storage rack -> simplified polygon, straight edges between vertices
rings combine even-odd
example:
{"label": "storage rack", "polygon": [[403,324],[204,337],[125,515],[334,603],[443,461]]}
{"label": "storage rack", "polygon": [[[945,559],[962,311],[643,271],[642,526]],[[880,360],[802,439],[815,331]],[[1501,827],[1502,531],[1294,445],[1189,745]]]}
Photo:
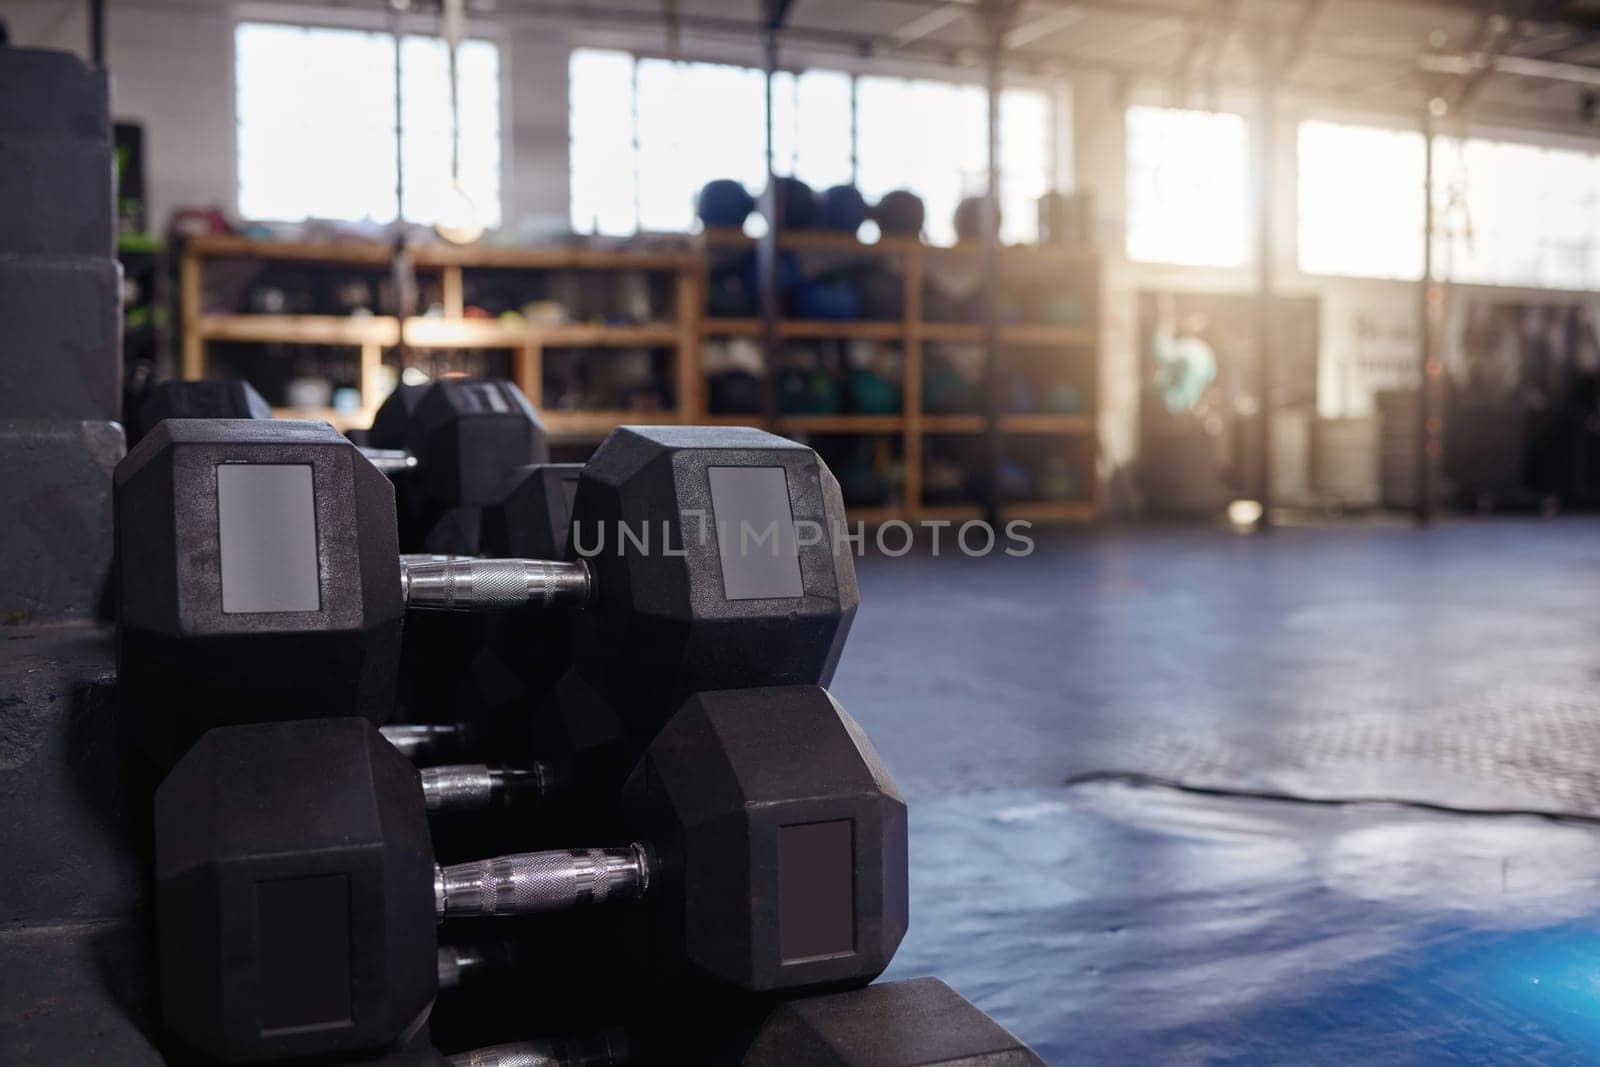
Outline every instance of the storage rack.
{"label": "storage rack", "polygon": [[[892,257],[899,261],[903,282],[903,316],[896,320],[862,321],[778,318],[775,331],[779,340],[872,340],[898,343],[904,351],[901,414],[775,415],[773,430],[790,435],[886,435],[901,440],[905,477],[898,506],[851,510],[851,517],[871,522],[941,520],[958,522],[984,517],[982,505],[949,505],[923,502],[923,465],[927,438],[942,435],[981,435],[987,431],[986,414],[936,414],[923,412],[923,377],[925,346],[938,341],[982,345],[984,328],[977,322],[925,321],[921,301],[927,266],[943,260],[980,255],[979,245],[931,246],[915,238],[886,236],[868,244],[847,233],[780,231],[777,240],[780,251],[837,253],[857,258]],[[1072,267],[1093,280],[1082,295],[1091,316],[1085,325],[1012,324],[1001,327],[1002,349],[1069,349],[1088,365],[1083,387],[1089,409],[1081,414],[1024,413],[1000,415],[1000,431],[1008,443],[1023,435],[1084,442],[1088,461],[1084,479],[1089,491],[1082,499],[1013,501],[1001,506],[1002,518],[1035,521],[1089,521],[1099,516],[1102,492],[1097,470],[1099,388],[1099,260],[1093,248],[1077,246],[1005,246],[1000,253],[1001,266]],[[705,338],[762,337],[762,319],[703,316],[701,322]],[[708,264],[715,250],[755,248],[756,241],[739,230],[711,228],[696,239]],[[708,379],[698,376],[696,405],[705,422],[744,424],[761,421],[761,416],[710,414]],[[776,388],[770,365],[762,383],[767,390]]]}
{"label": "storage rack", "polygon": [[[548,432],[555,438],[596,439],[622,423],[689,423],[696,422],[701,266],[691,253],[570,248],[522,249],[429,245],[407,251],[418,276],[436,275],[443,298],[443,317],[407,317],[403,341],[410,348],[505,350],[511,355],[512,378],[540,411]],[[189,239],[180,262],[181,330],[181,377],[206,377],[208,342],[248,342],[346,346],[359,349],[361,410],[353,414],[329,410],[277,409],[279,416],[323,418],[342,429],[365,427],[383,398],[379,372],[385,351],[401,341],[400,323],[391,315],[206,314],[203,307],[206,266],[222,260],[272,261],[371,268],[388,266],[393,247],[379,242],[293,242],[218,235]],[[492,268],[547,271],[646,272],[670,274],[673,288],[673,319],[637,325],[505,323],[494,319],[467,318],[464,305],[464,272]],[[648,347],[673,351],[674,407],[661,411],[595,410],[547,410],[543,402],[542,355],[550,347],[575,348]]]}
{"label": "storage rack", "polygon": [[[761,414],[710,414],[701,353],[702,339],[763,335],[760,318],[718,318],[704,315],[704,279],[714,251],[755,247],[752,239],[737,231],[712,230],[697,236],[693,248],[661,252],[576,248],[524,249],[424,245],[408,251],[419,277],[437,276],[444,316],[407,318],[404,342],[412,348],[504,350],[510,353],[512,377],[537,408],[552,438],[595,441],[619,424],[638,423],[764,425]],[[875,340],[898,344],[905,354],[900,414],[777,415],[770,428],[787,435],[859,435],[898,439],[905,472],[898,505],[851,509],[851,519],[868,522],[978,519],[985,514],[981,505],[924,502],[923,469],[929,437],[982,435],[987,431],[986,415],[924,413],[922,400],[926,345],[936,343],[982,344],[984,328],[977,322],[926,321],[921,310],[926,267],[946,259],[978,256],[977,245],[937,247],[912,238],[885,237],[869,245],[848,234],[788,230],[778,236],[781,250],[897,258],[904,284],[903,317],[884,321],[778,319],[777,336],[784,340]],[[323,418],[342,429],[365,427],[383,398],[379,371],[385,351],[400,341],[399,322],[389,315],[206,314],[203,301],[206,268],[217,261],[282,261],[369,269],[389,266],[393,249],[380,242],[297,242],[208,235],[187,241],[180,260],[181,377],[206,377],[208,344],[218,341],[347,346],[359,350],[362,409],[353,414],[327,410],[275,409],[278,416]],[[1003,348],[1069,351],[1088,368],[1081,384],[1090,406],[1081,414],[1030,413],[1000,415],[1000,431],[1008,441],[1028,436],[1081,443],[1090,468],[1082,472],[1088,491],[1081,499],[1015,501],[1003,505],[1002,518],[1036,521],[1085,521],[1099,515],[1102,489],[1097,471],[1099,369],[1098,258],[1093,249],[1067,246],[1012,246],[1001,250],[1001,264],[1070,268],[1093,280],[1083,297],[1091,319],[1084,325],[1013,324],[1002,327]],[[463,272],[483,268],[561,271],[660,272],[672,276],[674,319],[641,325],[508,323],[465,316]],[[543,402],[542,352],[555,348],[653,347],[671,350],[675,405],[664,411],[549,410]],[[769,368],[762,387],[776,388]]]}

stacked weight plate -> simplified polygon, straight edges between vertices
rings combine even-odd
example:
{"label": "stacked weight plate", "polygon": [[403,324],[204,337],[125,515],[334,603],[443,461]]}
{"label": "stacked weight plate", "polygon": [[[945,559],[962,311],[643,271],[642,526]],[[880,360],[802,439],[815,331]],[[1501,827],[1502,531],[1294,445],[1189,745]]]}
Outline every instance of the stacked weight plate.
{"label": "stacked weight plate", "polygon": [[65,53],[0,48],[0,347],[0,496],[9,520],[0,526],[0,614],[96,615],[110,560],[110,471],[120,456],[120,268],[114,259],[113,168],[106,76]]}

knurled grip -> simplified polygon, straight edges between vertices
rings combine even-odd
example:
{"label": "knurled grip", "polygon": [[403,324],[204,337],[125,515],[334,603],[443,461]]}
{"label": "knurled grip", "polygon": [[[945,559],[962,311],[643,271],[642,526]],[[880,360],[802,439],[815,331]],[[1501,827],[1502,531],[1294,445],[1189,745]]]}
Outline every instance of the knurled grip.
{"label": "knurled grip", "polygon": [[454,1055],[448,1060],[452,1067],[567,1067],[568,1062],[553,1045],[545,1042],[522,1042],[514,1044],[488,1047]]}
{"label": "knurled grip", "polygon": [[583,562],[560,562],[524,559],[479,559],[463,558],[406,563],[402,567],[402,587],[408,607],[448,611],[492,610],[525,606],[549,606],[563,602],[581,603],[589,593],[589,571]]}
{"label": "knurled grip", "polygon": [[646,846],[635,844],[626,848],[556,851],[517,854],[439,868],[434,875],[437,916],[522,914],[561,909],[642,895],[648,889],[651,863]]}

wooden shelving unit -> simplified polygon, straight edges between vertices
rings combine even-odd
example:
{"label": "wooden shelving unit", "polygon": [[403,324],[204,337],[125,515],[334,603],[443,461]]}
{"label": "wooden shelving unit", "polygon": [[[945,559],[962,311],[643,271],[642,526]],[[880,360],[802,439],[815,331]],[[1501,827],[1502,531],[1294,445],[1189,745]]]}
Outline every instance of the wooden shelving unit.
{"label": "wooden shelving unit", "polygon": [[[640,251],[582,248],[527,249],[427,246],[409,250],[418,279],[427,278],[440,295],[443,316],[397,318],[383,315],[218,314],[205,312],[206,271],[221,261],[283,262],[380,272],[390,265],[391,249],[387,244],[263,241],[227,235],[189,240],[180,261],[182,376],[206,377],[209,344],[224,342],[348,347],[356,351],[362,405],[357,412],[276,408],[280,416],[326,419],[342,429],[364,427],[383,398],[383,357],[403,340],[409,350],[449,349],[508,352],[511,376],[539,409],[547,429],[556,438],[594,441],[621,423],[763,424],[762,416],[708,413],[707,380],[700,349],[706,339],[763,336],[760,318],[711,318],[704,314],[705,275],[718,250],[754,248],[755,242],[741,233],[712,230],[681,251]],[[892,519],[966,521],[984,515],[977,504],[947,504],[924,498],[924,475],[932,438],[977,438],[989,431],[986,415],[923,412],[923,384],[928,345],[980,345],[984,330],[976,323],[925,320],[922,311],[924,279],[946,262],[978,255],[977,246],[936,247],[898,237],[865,244],[848,235],[792,231],[779,236],[779,248],[798,253],[832,253],[854,261],[893,256],[904,285],[902,317],[888,321],[779,320],[774,324],[778,340],[797,342],[866,340],[896,346],[903,354],[902,411],[892,414],[778,414],[770,427],[779,433],[820,438],[856,434],[897,445],[904,472],[899,504],[851,510],[852,519],[878,524]],[[498,269],[534,271],[651,272],[670,276],[670,319],[626,325],[580,322],[547,325],[466,317],[468,271]],[[1067,353],[1089,372],[1078,376],[1090,410],[1075,415],[1036,412],[1002,415],[998,430],[1009,437],[1071,443],[1088,459],[1085,499],[1047,499],[1006,504],[1003,516],[1034,521],[1081,521],[1097,516],[1101,492],[1093,466],[1096,457],[1099,331],[1092,325],[1012,324],[1001,328],[1002,351],[1049,360],[1053,349]],[[670,350],[674,407],[661,411],[552,409],[543,391],[545,352],[551,349],[649,348]],[[1098,317],[1098,260],[1092,249],[1018,246],[1001,250],[1002,268],[1056,269],[1094,279],[1085,300],[1091,323]],[[1041,447],[1019,439],[1017,450]]]}
{"label": "wooden shelving unit", "polygon": [[[695,254],[578,248],[528,249],[422,246],[408,251],[417,275],[435,277],[442,295],[443,317],[408,317],[403,324],[404,342],[411,349],[503,350],[509,353],[513,379],[540,411],[548,430],[554,437],[597,438],[623,423],[692,423],[698,418],[701,264]],[[392,248],[379,242],[303,242],[260,240],[234,236],[207,236],[188,241],[181,260],[181,375],[187,379],[207,376],[207,345],[216,342],[342,346],[358,349],[361,410],[350,414],[327,409],[274,409],[282,417],[324,418],[343,429],[366,426],[385,395],[380,373],[385,351],[401,343],[402,324],[389,315],[310,315],[212,314],[205,311],[205,273],[217,261],[250,261],[381,269],[389,266]],[[665,321],[626,325],[580,322],[545,325],[466,317],[464,301],[466,271],[481,269],[544,271],[647,272],[671,276],[673,316]],[[543,356],[549,348],[659,348],[672,350],[675,406],[667,411],[548,410],[543,402]]]}
{"label": "wooden shelving unit", "polygon": [[[872,522],[936,520],[959,522],[983,517],[982,506],[925,502],[923,470],[929,437],[983,435],[989,427],[985,414],[939,414],[923,412],[923,382],[928,344],[980,345],[984,327],[974,322],[929,321],[923,318],[923,284],[930,268],[981,254],[979,245],[930,246],[914,239],[887,237],[868,245],[847,234],[790,231],[778,234],[779,250],[797,253],[831,253],[857,261],[881,257],[896,260],[904,285],[902,318],[884,321],[831,321],[778,319],[774,330],[779,341],[826,340],[870,340],[896,344],[903,352],[902,411],[898,414],[776,415],[774,430],[789,434],[882,436],[898,440],[905,473],[899,506],[851,510],[852,517]],[[1088,491],[1083,499],[1045,499],[1004,504],[1002,516],[1040,522],[1093,520],[1100,513],[1101,491],[1095,465],[1098,454],[1099,332],[1096,326],[1037,323],[1002,326],[1002,352],[1063,350],[1088,363],[1083,387],[1090,409],[1078,415],[1035,412],[1002,415],[999,430],[1005,435],[1081,442],[1087,459],[1082,475]],[[1075,270],[1094,279],[1084,296],[1092,321],[1099,321],[1099,259],[1092,248],[1026,245],[1001,250],[1002,268]],[[762,319],[706,316],[702,320],[702,336],[708,340],[763,336]],[[738,231],[709,229],[696,240],[709,265],[719,251],[755,248],[757,241]],[[762,416],[706,414],[705,422],[759,424]],[[697,403],[702,411],[710,410],[706,379],[701,379]],[[1029,446],[1018,441],[1007,443],[1018,450]]]}

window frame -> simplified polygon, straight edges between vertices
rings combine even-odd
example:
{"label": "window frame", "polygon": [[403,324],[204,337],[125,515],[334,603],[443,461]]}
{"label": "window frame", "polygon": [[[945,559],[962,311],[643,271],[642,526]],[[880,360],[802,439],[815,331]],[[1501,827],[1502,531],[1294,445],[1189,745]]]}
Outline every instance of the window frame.
{"label": "window frame", "polygon": [[[1205,106],[1189,106],[1153,95],[1140,94],[1129,98],[1121,108],[1120,121],[1122,141],[1121,164],[1122,232],[1117,251],[1123,261],[1135,269],[1162,272],[1209,272],[1212,276],[1239,277],[1256,268],[1259,251],[1256,239],[1256,209],[1253,171],[1260,133],[1259,124],[1250,107],[1230,98],[1207,101]],[[1228,116],[1238,119],[1242,127],[1242,227],[1239,237],[1241,256],[1236,262],[1209,263],[1166,257],[1136,256],[1131,248],[1134,174],[1132,148],[1129,124],[1134,109],[1181,112]]]}
{"label": "window frame", "polygon": [[[228,204],[234,217],[244,222],[272,226],[290,226],[326,222],[355,227],[372,225],[381,229],[394,227],[396,218],[384,223],[330,219],[309,215],[300,223],[250,218],[241,212],[241,194],[238,30],[245,23],[298,29],[375,33],[393,38],[397,28],[401,37],[439,37],[436,18],[406,15],[397,27],[391,18],[359,11],[317,11],[314,18],[304,17],[313,13],[284,12],[281,8],[242,4],[235,8],[229,21],[228,49],[231,77],[228,105],[230,117],[228,168],[231,193]],[[471,20],[467,39],[488,42],[497,50],[498,191],[499,224],[487,232],[505,231],[516,217],[513,200],[514,123],[512,114],[514,49],[510,46],[511,36],[503,25],[491,20]],[[423,225],[414,219],[406,216],[406,225]],[[392,103],[387,116],[392,125]]]}
{"label": "window frame", "polygon": [[[983,81],[973,77],[948,77],[949,71],[934,72],[918,67],[863,70],[859,64],[844,62],[795,64],[779,67],[778,71],[797,79],[811,69],[846,76],[849,80],[849,120],[850,184],[860,183],[860,84],[863,79],[879,78],[919,82],[934,82],[983,90]],[[1005,89],[1036,92],[1044,103],[1047,165],[1045,181],[1047,190],[1070,192],[1075,184],[1073,173],[1063,174],[1063,126],[1073,120],[1071,97],[1042,79],[1018,78]],[[640,64],[647,61],[687,64],[711,64],[759,72],[761,68],[725,57],[696,54],[671,55],[605,41],[574,40],[568,51],[567,149],[569,185],[572,180],[573,141],[570,61],[580,51],[614,52],[631,56],[635,90]],[[638,107],[631,118],[636,201],[638,182]],[[655,232],[639,229],[636,203],[634,233]],[[570,187],[568,194],[568,221],[572,223]],[[1073,150],[1067,158],[1069,165],[1077,159]],[[694,233],[696,222],[683,233]],[[789,172],[784,168],[776,168],[780,176]],[[574,233],[589,232],[573,226]]]}
{"label": "window frame", "polygon": [[[1440,205],[1440,155],[1451,150],[1449,143],[1474,141],[1513,145],[1541,151],[1577,152],[1593,157],[1600,168],[1600,152],[1593,139],[1565,131],[1510,127],[1490,122],[1437,130],[1435,134],[1435,166],[1433,196],[1437,211]],[[1523,281],[1501,282],[1456,279],[1445,272],[1449,260],[1445,234],[1435,232],[1432,262],[1435,280],[1459,290],[1495,299],[1537,299],[1548,296],[1569,298],[1590,296],[1600,291],[1600,267],[1590,288],[1561,287]],[[1303,106],[1281,117],[1293,126],[1297,147],[1299,126],[1307,121],[1421,135],[1420,124],[1393,113],[1355,110],[1323,106]],[[1300,268],[1298,152],[1296,148],[1294,194],[1294,267],[1296,276],[1306,280],[1358,285],[1418,285],[1423,278],[1402,278],[1306,271]],[[1600,247],[1600,221],[1596,221],[1595,244]]]}

